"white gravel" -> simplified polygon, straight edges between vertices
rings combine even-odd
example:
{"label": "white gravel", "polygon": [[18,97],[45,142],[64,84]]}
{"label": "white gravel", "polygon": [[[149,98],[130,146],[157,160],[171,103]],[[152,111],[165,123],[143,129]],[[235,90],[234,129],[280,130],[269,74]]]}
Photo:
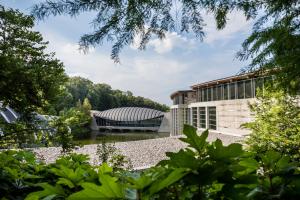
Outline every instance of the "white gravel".
{"label": "white gravel", "polygon": [[[152,166],[156,164],[163,159],[167,158],[165,155],[166,152],[176,152],[183,148],[185,148],[187,145],[179,140],[178,137],[170,137],[166,138],[162,138],[145,140],[136,141],[122,142],[115,143],[115,147],[124,155],[131,160],[132,164],[135,169],[146,168]],[[37,148],[33,150],[39,158],[42,158],[47,163],[55,162],[55,161],[60,155],[61,148],[57,147],[50,147],[48,148]],[[77,153],[85,154],[89,155],[91,164],[99,164],[97,153],[96,155],[97,145],[95,144],[93,145],[86,145],[74,151]],[[210,133],[208,137],[208,141],[213,141],[217,139],[217,138],[221,139],[224,144],[227,145],[234,142],[239,142],[243,140],[243,137],[239,137],[233,136],[214,133]]]}

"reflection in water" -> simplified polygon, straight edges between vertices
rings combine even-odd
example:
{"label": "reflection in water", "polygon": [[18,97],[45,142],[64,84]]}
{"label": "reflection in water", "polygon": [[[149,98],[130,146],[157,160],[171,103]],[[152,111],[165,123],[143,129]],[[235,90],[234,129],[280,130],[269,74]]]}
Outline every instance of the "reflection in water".
{"label": "reflection in water", "polygon": [[96,131],[92,131],[94,132],[91,132],[91,137],[87,139],[83,139],[77,140],[75,141],[83,145],[90,144],[98,144],[103,142],[103,141],[111,143],[118,142],[133,141],[142,140],[153,139],[157,138],[168,137],[170,133],[166,133],[148,132],[122,132],[124,133],[118,132],[113,132],[105,133]]}

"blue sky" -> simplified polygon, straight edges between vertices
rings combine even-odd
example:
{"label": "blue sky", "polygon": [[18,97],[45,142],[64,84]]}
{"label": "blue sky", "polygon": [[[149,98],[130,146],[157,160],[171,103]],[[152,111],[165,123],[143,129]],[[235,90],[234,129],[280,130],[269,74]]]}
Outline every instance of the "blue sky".
{"label": "blue sky", "polygon": [[[241,49],[241,44],[251,32],[252,22],[246,21],[242,14],[237,12],[234,12],[229,15],[229,21],[225,29],[220,31],[216,30],[215,24],[212,16],[205,13],[205,19],[206,27],[204,28],[206,36],[203,42],[201,42],[189,35],[181,35],[175,32],[167,33],[167,37],[163,41],[153,38],[149,43],[145,51],[137,50],[134,45],[124,48],[120,55],[121,64],[116,64],[110,59],[111,45],[107,43],[92,50],[87,54],[80,53],[78,50],[78,43],[79,39],[82,34],[92,32],[93,30],[89,23],[93,20],[94,13],[85,13],[75,18],[71,18],[67,16],[50,17],[42,21],[37,22],[34,29],[42,33],[44,39],[50,42],[48,50],[56,53],[56,57],[64,62],[66,72],[71,76],[79,75],[88,78],[96,83],[106,83],[112,86],[113,89],[130,90],[135,95],[143,96],[165,104],[170,105],[171,101],[169,97],[171,93],[177,90],[188,89],[190,85],[210,80],[237,74],[242,67],[247,66],[247,62],[241,62],[235,58],[236,52]],[[8,7],[16,8],[27,14],[30,13],[30,7],[41,0],[2,0],[1,4]]]}

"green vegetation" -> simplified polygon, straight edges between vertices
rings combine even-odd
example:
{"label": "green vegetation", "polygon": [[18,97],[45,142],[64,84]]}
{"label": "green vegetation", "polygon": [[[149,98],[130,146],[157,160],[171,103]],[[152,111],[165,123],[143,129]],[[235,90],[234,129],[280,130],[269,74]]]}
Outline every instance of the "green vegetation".
{"label": "green vegetation", "polygon": [[272,150],[281,153],[294,159],[300,160],[300,114],[299,99],[290,95],[285,94],[282,90],[278,89],[264,88],[266,89],[258,91],[257,100],[254,104],[250,105],[252,112],[255,113],[255,118],[252,122],[244,124],[244,127],[248,128],[252,131],[247,141],[248,144],[252,151],[263,153]]}
{"label": "green vegetation", "polygon": [[24,145],[33,141],[41,139],[41,135],[45,135],[45,138],[49,138],[47,133],[44,122],[36,118],[36,113],[44,114],[47,113],[52,104],[56,103],[56,96],[62,92],[61,86],[65,83],[67,77],[64,73],[63,64],[58,60],[54,58],[53,53],[46,53],[47,42],[44,42],[41,34],[32,30],[34,24],[33,17],[23,15],[18,11],[11,9],[6,9],[0,5],[0,101],[4,106],[9,105],[15,109],[20,115],[18,121],[8,125],[1,117],[0,124],[0,128],[5,134],[0,136],[1,141],[0,146],[5,148],[10,147],[24,147]]}
{"label": "green vegetation", "polygon": [[71,154],[58,159],[55,163],[47,165],[35,159],[33,154],[21,151],[8,151],[0,153],[0,194],[2,199],[22,199],[26,197],[27,200],[36,199],[130,199],[286,199],[298,199],[300,195],[300,162],[291,162],[289,157],[274,151],[268,151],[264,154],[253,152],[243,151],[241,144],[232,144],[224,147],[219,139],[212,143],[205,142],[209,132],[203,132],[201,136],[197,136],[195,128],[185,125],[184,132],[186,137],[180,139],[190,146],[176,153],[167,153],[169,159],[161,161],[157,166],[140,172],[128,171],[118,168],[114,169],[105,163],[100,166],[91,166],[88,162],[88,156]]}
{"label": "green vegetation", "polygon": [[[163,39],[168,31],[175,31],[183,33],[192,33],[202,41],[204,34],[203,28],[205,25],[202,14],[211,13],[215,18],[218,29],[224,29],[228,20],[228,14],[234,11],[239,11],[243,13],[248,20],[251,19],[255,21],[252,34],[245,40],[242,46],[242,50],[238,54],[238,58],[242,60],[251,59],[251,64],[246,68],[244,68],[245,71],[262,70],[270,70],[276,74],[283,88],[289,88],[290,92],[296,89],[300,82],[300,69],[299,65],[300,61],[300,41],[299,0],[278,0],[274,1],[252,0],[203,0],[199,1],[189,0],[169,0],[167,1],[155,0],[150,1],[146,0],[132,1],[120,0],[121,1],[107,0],[84,1],[78,0],[47,0],[34,6],[32,11],[33,15],[39,19],[44,19],[52,14],[53,16],[65,14],[75,17],[84,12],[97,12],[92,22],[94,29],[92,33],[84,34],[81,38],[79,43],[83,49],[87,50],[91,46],[100,45],[107,40],[114,42],[112,49],[111,57],[117,62],[119,62],[119,53],[123,47],[133,44],[136,38],[140,39],[140,49],[144,49],[152,37]],[[174,28],[181,25],[178,29]],[[175,8],[176,16],[174,13]]]}
{"label": "green vegetation", "polygon": [[114,171],[119,170],[125,169],[129,170],[130,169],[132,170],[133,167],[130,159],[121,154],[121,153],[114,145],[114,144],[107,143],[107,142],[103,140],[101,144],[97,145],[97,154],[99,158],[100,163],[107,163],[111,166]]}
{"label": "green vegetation", "polygon": [[[0,148],[20,148],[34,146],[62,145],[64,150],[73,147],[72,138],[83,138],[88,136],[90,131],[88,127],[91,121],[90,110],[93,109],[101,110],[123,106],[136,106],[147,107],[165,111],[169,108],[168,107],[144,98],[133,96],[131,92],[124,92],[117,90],[112,90],[110,86],[105,84],[94,84],[90,81],[79,77],[69,78],[65,75],[63,64],[54,57],[54,53],[46,53],[47,44],[40,33],[32,30],[34,25],[34,18],[23,14],[17,10],[7,9],[0,4],[0,102],[4,108],[7,104],[21,115],[16,122],[8,124],[1,117],[0,122]],[[47,117],[48,121],[37,117],[37,113],[45,115],[58,115],[58,117]]]}
{"label": "green vegetation", "polygon": [[[266,89],[251,108],[256,114],[256,121],[244,125],[254,131],[248,141],[249,148],[244,151],[241,144],[231,144],[225,147],[220,140],[210,143],[206,142],[208,131],[203,132],[201,136],[197,135],[195,128],[188,126],[184,126],[185,137],[180,139],[190,145],[176,153],[167,153],[168,159],[162,161],[155,167],[139,172],[130,171],[123,168],[127,158],[121,155],[115,155],[115,148],[103,144],[97,148],[100,160],[109,162],[111,166],[104,162],[101,166],[93,166],[88,163],[88,156],[82,155],[70,154],[74,146],[73,137],[82,137],[81,133],[85,132],[90,119],[90,109],[102,110],[122,106],[141,106],[167,111],[167,106],[160,105],[142,97],[134,97],[131,92],[112,90],[110,86],[105,84],[94,84],[89,80],[78,77],[67,79],[61,62],[54,58],[54,54],[45,52],[47,44],[39,33],[32,31],[34,23],[32,17],[24,15],[18,11],[0,7],[0,101],[5,105],[10,105],[22,115],[16,123],[8,124],[1,120],[0,129],[6,134],[0,134],[0,148],[21,147],[34,141],[44,141],[45,145],[61,145],[64,156],[52,164],[45,164],[31,153],[23,151],[0,151],[0,199],[25,199],[29,200],[46,199],[206,199],[300,199],[299,129],[299,109],[293,95],[299,85],[300,42],[299,37],[299,3],[295,0],[264,1],[256,0],[245,1],[241,0],[227,1],[221,0],[187,1],[180,1],[182,32],[193,31],[201,40],[204,34],[201,11],[205,10],[214,14],[219,29],[225,28],[227,14],[234,10],[242,10],[248,19],[257,17],[260,10],[264,11],[254,26],[253,32],[243,44],[243,49],[238,55],[240,59],[253,58],[248,70],[266,70],[270,73],[275,73],[280,86],[284,86],[284,89],[269,93]],[[91,45],[100,44],[105,38],[115,41],[112,52],[112,58],[119,62],[119,51],[126,45],[132,44],[136,36],[141,36],[140,48],[144,49],[152,35],[162,39],[167,31],[173,31],[175,21],[171,14],[174,1],[114,1],[110,0],[102,1],[64,0],[47,2],[36,5],[33,12],[39,18],[66,13],[75,16],[84,11],[98,11],[97,19],[93,21],[97,32],[82,36],[80,43],[83,49]],[[46,114],[60,115],[51,119],[46,126],[42,126],[44,122],[35,118],[35,112]],[[290,95],[286,95],[286,91],[290,91]]]}
{"label": "green vegetation", "polygon": [[13,9],[6,9],[0,5],[0,79],[0,101],[5,105],[9,105],[22,114],[23,121],[27,119],[31,120],[33,112],[47,113],[48,106],[55,103],[57,95],[61,93],[61,85],[63,85],[67,78],[64,73],[63,63],[53,57],[54,53],[46,53],[47,42],[43,41],[43,38],[41,34],[32,30],[34,24],[33,17],[27,16]]}
{"label": "green vegetation", "polygon": [[150,108],[162,111],[166,111],[170,108],[165,105],[157,103],[149,99],[138,96],[133,96],[132,92],[129,91],[125,92],[118,90],[114,90],[107,84],[95,84],[89,80],[81,77],[70,77],[66,85],[66,93],[62,99],[60,104],[56,110],[61,110],[64,108],[69,108],[74,107],[77,103],[79,101],[83,102],[85,98],[89,99],[91,106],[92,110],[100,110],[100,111],[118,107],[143,107]]}

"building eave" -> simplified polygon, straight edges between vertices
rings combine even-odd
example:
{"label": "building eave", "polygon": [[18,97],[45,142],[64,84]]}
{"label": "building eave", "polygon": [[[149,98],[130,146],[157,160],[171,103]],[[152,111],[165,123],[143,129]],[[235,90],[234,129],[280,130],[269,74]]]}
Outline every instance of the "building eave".
{"label": "building eave", "polygon": [[180,90],[173,92],[170,96],[171,100],[172,99],[177,95],[190,92],[196,92],[193,90]]}
{"label": "building eave", "polygon": [[243,80],[249,78],[256,77],[259,75],[255,73],[245,73],[247,74],[236,75],[219,79],[214,80],[197,84],[191,86],[192,89],[194,90],[198,88],[209,87],[223,83],[229,83],[234,81]]}

